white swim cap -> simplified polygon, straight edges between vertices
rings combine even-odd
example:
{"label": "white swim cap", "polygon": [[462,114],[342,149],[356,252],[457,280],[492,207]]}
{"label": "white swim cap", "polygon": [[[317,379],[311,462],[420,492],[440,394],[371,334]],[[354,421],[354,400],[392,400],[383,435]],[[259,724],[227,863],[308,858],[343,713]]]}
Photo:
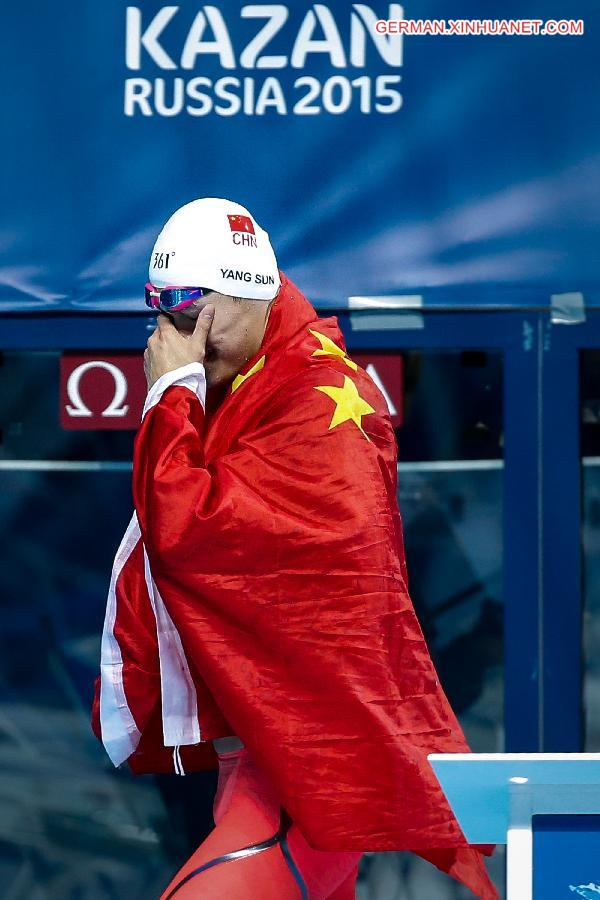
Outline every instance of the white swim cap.
{"label": "white swim cap", "polygon": [[202,287],[228,295],[260,300],[271,300],[277,295],[280,283],[277,261],[267,233],[258,224],[246,208],[235,202],[220,198],[203,198],[189,202],[174,212],[162,229],[153,248],[149,266],[149,281],[158,288],[169,286]]}

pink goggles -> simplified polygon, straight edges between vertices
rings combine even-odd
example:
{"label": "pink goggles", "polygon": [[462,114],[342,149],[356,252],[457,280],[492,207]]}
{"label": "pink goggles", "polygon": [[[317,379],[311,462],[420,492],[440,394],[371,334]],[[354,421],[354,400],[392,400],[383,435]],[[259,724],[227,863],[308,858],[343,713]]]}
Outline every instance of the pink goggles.
{"label": "pink goggles", "polygon": [[183,309],[190,305],[196,300],[212,292],[210,289],[195,287],[184,287],[172,286],[159,289],[154,287],[150,282],[145,285],[145,301],[147,306],[152,309],[160,309],[167,312]]}

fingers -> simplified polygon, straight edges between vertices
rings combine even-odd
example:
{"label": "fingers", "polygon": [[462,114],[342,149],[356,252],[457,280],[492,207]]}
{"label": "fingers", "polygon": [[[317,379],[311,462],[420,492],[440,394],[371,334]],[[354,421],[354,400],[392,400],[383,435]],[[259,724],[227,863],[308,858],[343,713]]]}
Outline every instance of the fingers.
{"label": "fingers", "polygon": [[179,333],[171,319],[166,314],[159,313],[156,320],[157,323],[155,328],[148,340],[148,347],[153,343],[160,342],[161,338],[164,337],[173,332]]}
{"label": "fingers", "polygon": [[173,322],[167,315],[163,313],[159,313],[157,317],[157,327],[159,331],[165,332],[171,330],[176,330]]}
{"label": "fingers", "polygon": [[143,363],[144,373],[147,383],[147,387],[150,388],[151,366],[149,352],[148,348],[145,348],[143,356]]}
{"label": "fingers", "polygon": [[215,309],[213,305],[206,305],[200,312],[197,318],[192,338],[196,351],[204,353],[207,339],[212,323],[214,317]]}

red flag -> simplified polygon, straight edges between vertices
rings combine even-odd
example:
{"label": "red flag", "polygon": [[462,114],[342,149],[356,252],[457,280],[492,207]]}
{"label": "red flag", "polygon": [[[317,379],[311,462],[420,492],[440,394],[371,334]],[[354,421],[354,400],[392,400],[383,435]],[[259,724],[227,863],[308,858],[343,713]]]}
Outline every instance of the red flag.
{"label": "red flag", "polygon": [[[498,898],[481,858],[494,848],[468,845],[427,760],[428,752],[469,752],[464,736],[439,683],[408,593],[401,523],[396,498],[397,448],[386,402],[373,380],[348,357],[336,317],[322,318],[288,279],[282,276],[282,288],[271,310],[262,346],[227,389],[222,403],[203,406],[189,388],[171,385],[146,416],[135,439],[133,485],[136,514],[115,562],[103,642],[103,703],[95,703],[95,722],[114,761],[127,758],[135,771],[173,770],[172,749],[178,743],[185,770],[215,765],[210,739],[236,733],[279,793],[281,802],[312,846],[324,850],[413,850],[465,884],[483,900]],[[127,627],[126,616],[138,615],[144,627]],[[137,749],[128,752],[135,730],[139,732]]]}
{"label": "red flag", "polygon": [[231,231],[245,232],[255,234],[253,223],[250,217],[243,215],[234,215],[227,215]]}

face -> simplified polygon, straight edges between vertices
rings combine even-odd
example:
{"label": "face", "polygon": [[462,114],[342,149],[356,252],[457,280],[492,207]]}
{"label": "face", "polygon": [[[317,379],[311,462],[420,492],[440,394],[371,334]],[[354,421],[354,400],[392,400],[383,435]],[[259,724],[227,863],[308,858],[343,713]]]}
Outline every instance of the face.
{"label": "face", "polygon": [[192,334],[200,309],[209,304],[214,306],[215,313],[207,341],[204,364],[208,388],[225,385],[232,381],[244,365],[259,349],[263,338],[271,305],[275,301],[249,300],[235,300],[231,297],[212,291],[186,308],[168,313],[176,328],[183,334]]}

